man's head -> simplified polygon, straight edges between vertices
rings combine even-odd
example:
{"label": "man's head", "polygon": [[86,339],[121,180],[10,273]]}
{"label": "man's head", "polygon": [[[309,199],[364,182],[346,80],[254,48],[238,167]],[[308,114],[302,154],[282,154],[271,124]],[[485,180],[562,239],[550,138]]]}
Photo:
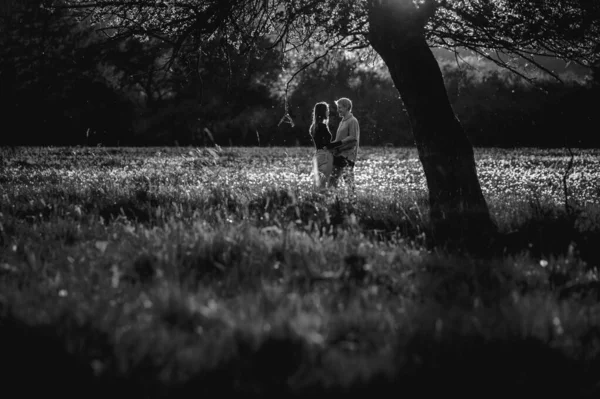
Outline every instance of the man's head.
{"label": "man's head", "polygon": [[351,112],[352,108],[352,103],[350,99],[346,98],[341,98],[335,101],[335,102],[339,116],[343,118],[345,117]]}

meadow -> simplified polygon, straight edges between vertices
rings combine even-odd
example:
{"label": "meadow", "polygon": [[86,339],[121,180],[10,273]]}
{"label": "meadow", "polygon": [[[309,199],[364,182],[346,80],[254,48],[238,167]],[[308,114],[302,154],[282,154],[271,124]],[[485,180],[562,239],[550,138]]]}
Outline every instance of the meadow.
{"label": "meadow", "polygon": [[146,398],[174,398],[216,394],[294,396],[359,394],[406,397],[457,393],[464,397],[563,394],[575,399],[600,395],[600,250],[600,149],[475,149],[479,179],[501,237],[489,254],[450,253],[428,245],[427,188],[415,148],[361,148],[356,168],[357,206],[351,207],[344,187],[324,193],[313,190],[311,148],[164,148],[38,147],[0,149],[0,363],[6,392],[13,387],[26,396],[42,386],[49,395],[104,397],[113,393]]}

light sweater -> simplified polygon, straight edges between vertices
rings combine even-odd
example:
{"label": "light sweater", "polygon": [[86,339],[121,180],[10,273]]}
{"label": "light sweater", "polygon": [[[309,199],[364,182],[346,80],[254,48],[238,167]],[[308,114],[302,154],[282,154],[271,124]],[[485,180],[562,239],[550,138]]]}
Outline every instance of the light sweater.
{"label": "light sweater", "polygon": [[358,121],[351,112],[345,117],[343,118],[339,125],[337,130],[336,135],[335,141],[340,141],[344,142],[352,139],[356,139],[356,145],[340,153],[340,155],[348,159],[353,162],[356,162],[358,148],[359,144],[360,130]]}

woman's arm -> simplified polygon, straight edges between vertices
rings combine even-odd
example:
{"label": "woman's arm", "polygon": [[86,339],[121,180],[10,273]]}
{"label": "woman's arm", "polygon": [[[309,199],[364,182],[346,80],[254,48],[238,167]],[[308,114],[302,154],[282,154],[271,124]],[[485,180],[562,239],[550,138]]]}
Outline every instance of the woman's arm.
{"label": "woman's arm", "polygon": [[327,149],[334,149],[342,145],[347,146],[351,146],[356,144],[358,140],[360,130],[359,129],[358,121],[354,118],[349,121],[348,130],[348,136],[338,141],[331,142]]}

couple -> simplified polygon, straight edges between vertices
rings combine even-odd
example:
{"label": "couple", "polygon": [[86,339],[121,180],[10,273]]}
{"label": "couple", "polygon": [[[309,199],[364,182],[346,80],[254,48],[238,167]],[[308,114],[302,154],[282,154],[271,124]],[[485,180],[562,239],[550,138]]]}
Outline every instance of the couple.
{"label": "couple", "polygon": [[359,123],[352,113],[352,101],[346,97],[335,101],[339,115],[342,119],[337,130],[335,140],[332,141],[332,135],[328,127],[329,105],[325,102],[319,102],[314,106],[312,123],[310,129],[310,134],[316,149],[313,159],[313,170],[316,186],[320,189],[331,187],[337,188],[340,177],[342,177],[354,198],[355,194],[354,167],[356,161],[360,134]]}

